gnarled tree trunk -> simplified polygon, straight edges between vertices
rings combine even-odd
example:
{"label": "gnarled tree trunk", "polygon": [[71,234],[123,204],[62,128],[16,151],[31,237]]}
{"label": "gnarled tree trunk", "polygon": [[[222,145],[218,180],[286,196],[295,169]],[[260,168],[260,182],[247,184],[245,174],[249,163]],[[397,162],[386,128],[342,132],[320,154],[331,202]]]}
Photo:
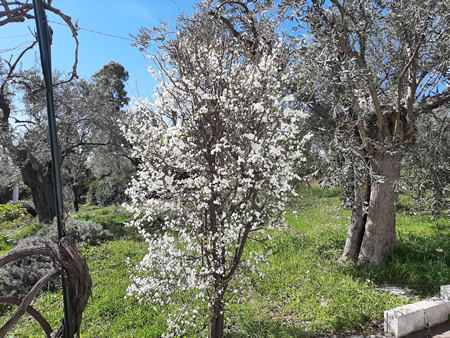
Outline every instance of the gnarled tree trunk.
{"label": "gnarled tree trunk", "polygon": [[56,215],[56,212],[54,204],[53,182],[51,170],[51,163],[49,162],[45,166],[38,161],[35,157],[30,154],[27,154],[26,162],[22,165],[20,167],[21,172],[24,183],[31,189],[34,205],[40,222],[51,222]]}
{"label": "gnarled tree trunk", "polygon": [[395,244],[396,226],[396,195],[393,184],[400,176],[400,163],[401,157],[399,154],[377,153],[370,159],[370,164],[374,175],[382,177],[377,179],[376,176],[370,183],[367,183],[355,190],[355,199],[352,211],[352,224],[349,230],[347,239],[343,255],[344,259],[358,260],[359,264],[377,265],[380,264],[384,256],[393,252]]}

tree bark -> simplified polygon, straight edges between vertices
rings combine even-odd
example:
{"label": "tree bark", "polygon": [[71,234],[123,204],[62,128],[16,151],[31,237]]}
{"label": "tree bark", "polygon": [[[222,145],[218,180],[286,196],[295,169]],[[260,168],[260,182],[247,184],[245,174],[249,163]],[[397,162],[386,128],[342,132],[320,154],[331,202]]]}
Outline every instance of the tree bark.
{"label": "tree bark", "polygon": [[[379,265],[385,255],[392,253],[395,245],[396,229],[396,195],[393,184],[400,176],[400,163],[401,157],[399,154],[377,153],[370,159],[370,164],[374,175],[379,176],[372,179],[370,186],[363,186],[356,190],[355,195],[355,202],[352,211],[352,224],[349,230],[345,248],[343,255],[343,259],[358,259],[358,263],[362,265]],[[364,202],[368,203],[368,207],[367,212],[364,212]]]}
{"label": "tree bark", "polygon": [[224,312],[223,293],[220,293],[220,294],[216,292],[216,298],[214,302],[213,309],[213,315],[210,322],[210,338],[222,338],[224,334]]}
{"label": "tree bark", "polygon": [[79,212],[79,201],[80,199],[78,189],[79,189],[77,185],[73,185],[72,188],[74,196],[73,204],[75,212]]}
{"label": "tree bark", "polygon": [[25,184],[30,188],[35,208],[39,221],[40,222],[47,223],[52,221],[56,215],[56,212],[54,204],[53,182],[51,170],[51,162],[44,166],[35,158],[31,154],[27,154],[27,158],[25,164],[20,167],[22,177]]}
{"label": "tree bark", "polygon": [[400,176],[400,164],[401,156],[398,154],[384,154],[376,154],[371,160],[371,166],[374,174],[379,175],[383,177],[383,182],[376,180],[372,182],[367,220],[360,252],[358,259],[359,264],[379,265],[385,255],[392,253],[395,247],[396,227],[396,202],[397,196],[393,185]]}
{"label": "tree bark", "polygon": [[354,190],[354,199],[352,209],[351,225],[349,229],[342,259],[356,260],[359,255],[364,235],[367,216],[366,209],[368,205],[370,197],[370,184],[368,180],[362,184],[356,183],[356,187]]}

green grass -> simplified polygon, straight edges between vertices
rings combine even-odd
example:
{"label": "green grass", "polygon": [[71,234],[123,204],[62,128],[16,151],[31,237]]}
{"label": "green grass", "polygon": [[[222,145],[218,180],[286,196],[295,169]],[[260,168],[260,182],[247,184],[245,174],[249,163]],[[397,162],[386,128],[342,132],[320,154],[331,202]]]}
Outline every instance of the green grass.
{"label": "green grass", "polygon": [[325,197],[310,196],[311,191],[301,195],[308,197],[299,200],[296,209],[302,210],[299,214],[289,213],[285,216],[293,227],[291,231],[277,234],[274,238],[278,248],[274,255],[269,258],[269,263],[264,272],[265,278],[257,283],[249,301],[241,306],[239,320],[235,320],[239,329],[235,334],[236,337],[313,337],[334,332],[370,326],[374,319],[380,319],[384,310],[407,303],[409,300],[383,294],[376,291],[373,282],[356,274],[345,266],[337,264],[345,242],[346,230],[350,215],[349,211],[343,211],[338,208],[339,202],[337,197]]}
{"label": "green grass", "polygon": [[[240,301],[230,302],[227,314],[227,337],[312,337],[343,331],[353,331],[373,325],[373,321],[381,320],[384,310],[415,301],[417,298],[400,298],[379,292],[374,287],[385,284],[401,286],[416,290],[422,298],[437,295],[439,286],[450,282],[450,234],[447,220],[430,221],[426,216],[410,217],[406,211],[398,216],[398,234],[395,252],[378,268],[360,267],[351,262],[338,263],[345,241],[351,211],[339,208],[338,193],[314,188],[302,190],[299,198],[291,203],[291,211],[285,216],[292,227],[287,231],[273,232],[272,241],[276,248],[267,265],[262,266],[263,278],[251,274],[252,286]],[[137,264],[146,253],[146,245],[131,228],[123,228],[122,224],[131,217],[118,207],[99,208],[84,208],[75,218],[99,222],[115,234],[114,239],[95,247],[83,247],[83,254],[88,262],[94,285],[89,303],[84,313],[81,331],[83,337],[159,337],[166,329],[166,319],[162,308],[139,302],[132,298],[125,298],[130,273],[125,261],[129,256],[132,264]],[[51,323],[53,327],[57,327],[62,317],[60,293],[45,292],[36,300],[35,305]],[[23,319],[12,334],[19,337],[37,336],[43,331],[28,319]],[[265,250],[256,243],[251,243],[252,249]],[[6,320],[5,316],[0,318],[0,325]],[[190,336],[203,336],[191,332]]]}
{"label": "green grass", "polygon": [[84,205],[81,209],[74,217],[75,219],[87,221],[92,221],[98,223],[102,225],[107,229],[117,238],[128,238],[132,237],[138,239],[134,230],[134,229],[124,227],[124,223],[128,222],[132,220],[132,215],[126,212],[123,207],[114,205],[101,208],[96,206]]}
{"label": "green grass", "polygon": [[[83,248],[83,255],[87,260],[93,281],[93,287],[88,305],[83,315],[83,320],[81,331],[83,337],[108,337],[132,336],[136,337],[151,336],[160,336],[166,327],[166,319],[161,317],[161,311],[155,311],[151,306],[139,303],[134,299],[130,298],[124,299],[129,282],[128,266],[124,263],[128,256],[132,264],[137,264],[142,258],[146,251],[145,244],[127,240],[117,240],[104,243],[100,246]],[[62,302],[60,293],[47,292],[36,300],[33,306],[40,310],[44,316],[50,323],[54,329],[58,326],[63,315],[61,306]],[[22,322],[17,325],[13,335],[19,337],[42,336],[42,329],[29,319],[21,319]],[[0,325],[4,322],[5,317],[1,318]]]}
{"label": "green grass", "polygon": [[1,256],[7,253],[13,248],[13,244],[9,241],[7,237],[4,236],[0,236],[0,256]]}
{"label": "green grass", "polygon": [[5,254],[13,248],[13,243],[18,240],[32,235],[36,233],[46,225],[41,223],[40,223],[28,215],[23,215],[11,221],[4,221],[0,223],[0,256]]}

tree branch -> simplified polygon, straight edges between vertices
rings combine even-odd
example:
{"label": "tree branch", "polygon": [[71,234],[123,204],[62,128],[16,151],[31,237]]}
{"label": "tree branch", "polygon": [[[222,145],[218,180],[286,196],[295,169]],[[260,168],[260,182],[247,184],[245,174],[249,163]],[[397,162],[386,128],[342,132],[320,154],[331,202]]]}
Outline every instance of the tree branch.
{"label": "tree branch", "polygon": [[[256,28],[254,17],[250,16],[249,19],[251,22],[250,28],[253,35],[253,41],[248,40],[242,42],[247,43],[253,48],[253,53],[256,53],[256,47],[259,42],[259,35]],[[228,4],[236,4],[240,6],[244,11],[247,16],[251,13],[248,7],[245,3],[239,1],[235,1],[229,0],[231,1],[225,1],[220,4],[217,8],[215,12],[213,11],[210,12],[211,15],[217,16],[220,8]],[[228,19],[221,15],[220,19],[232,33],[235,38],[241,38],[241,33],[238,32],[233,25]]]}
{"label": "tree branch", "polygon": [[444,91],[429,98],[424,101],[416,103],[413,106],[413,111],[416,116],[419,114],[424,113],[430,112],[433,110],[450,103],[450,86],[447,86],[447,87]]}
{"label": "tree branch", "polygon": [[[395,132],[400,134],[403,133],[403,127],[401,121],[401,113],[402,109],[401,104],[401,100],[402,84],[403,78],[408,70],[410,69],[414,62],[418,57],[419,53],[419,49],[421,45],[420,41],[414,51],[411,56],[410,54],[410,59],[403,69],[399,77],[397,88],[397,108],[395,116]],[[412,84],[410,84],[408,88],[408,95],[407,102],[408,100],[407,110],[408,122],[413,122],[413,115],[412,104],[414,100],[415,89],[411,88]]]}
{"label": "tree branch", "polygon": [[[9,3],[5,0],[1,0],[5,11],[0,12],[0,17],[8,16],[4,21],[0,21],[0,26],[2,26],[12,22],[23,22],[27,19],[34,19],[34,16],[27,13],[33,9],[33,4],[23,3],[19,1],[9,2]],[[74,62],[72,67],[72,71],[69,78],[54,84],[56,86],[69,82],[78,77],[77,71],[78,61],[79,42],[78,39],[78,27],[72,23],[72,18],[69,16],[63,13],[58,9],[51,6],[51,1],[43,3],[44,8],[60,17],[68,25],[72,32],[72,36],[75,41],[75,51]],[[2,84],[0,94],[3,94],[3,88],[6,83],[11,77],[14,70],[19,61],[26,52],[33,48],[37,41],[35,41],[32,45],[23,51],[19,56],[11,68],[9,73]],[[42,86],[31,93],[39,92],[45,88]],[[8,7],[11,5],[19,6],[12,10]]]}
{"label": "tree branch", "polygon": [[[8,17],[4,20],[0,22],[0,27],[13,22],[23,22],[27,19],[32,19],[35,17],[27,13],[34,7],[30,4],[22,3],[17,1],[8,3],[6,0],[2,0],[2,3],[5,9],[5,11],[0,12],[0,18],[6,16]],[[19,7],[12,9],[9,8],[9,5],[19,5]]]}
{"label": "tree branch", "polygon": [[[362,56],[356,51],[351,48],[349,41],[347,36],[343,37],[338,33],[335,26],[333,29],[334,34],[339,42],[339,46],[340,46],[343,53],[355,59],[359,67],[367,72],[365,76],[367,81],[368,88],[373,102],[376,115],[377,119],[378,135],[381,135],[383,131],[383,114],[381,109],[381,105],[376,90],[372,76],[368,73],[368,68],[363,56]],[[345,15],[345,11],[341,4],[336,0],[331,0],[332,3],[336,5],[343,19]]]}
{"label": "tree branch", "polygon": [[72,67],[72,71],[69,79],[53,84],[56,86],[72,81],[74,79],[79,77],[77,73],[78,59],[79,44],[78,35],[78,28],[73,25],[71,17],[63,13],[58,9],[51,6],[51,0],[48,5],[44,3],[44,8],[52,12],[62,18],[67,25],[68,25],[72,32],[72,37],[74,38],[76,46],[75,45],[75,50],[74,63]]}

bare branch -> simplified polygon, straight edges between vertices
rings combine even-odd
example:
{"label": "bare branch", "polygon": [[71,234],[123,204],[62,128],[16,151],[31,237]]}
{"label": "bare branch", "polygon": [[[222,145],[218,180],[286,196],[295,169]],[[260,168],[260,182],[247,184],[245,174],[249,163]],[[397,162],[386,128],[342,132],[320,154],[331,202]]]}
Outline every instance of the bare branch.
{"label": "bare branch", "polygon": [[[0,26],[6,25],[7,23],[18,22],[23,22],[27,19],[34,19],[34,16],[27,13],[33,9],[33,4],[23,3],[19,1],[9,2],[5,0],[1,0],[5,11],[0,12],[0,17],[6,16],[7,18],[0,22]],[[51,6],[51,1],[43,3],[45,9],[57,15],[68,25],[72,32],[72,36],[75,41],[74,64],[73,62],[72,71],[68,79],[59,82],[54,84],[54,87],[71,81],[74,79],[78,78],[77,70],[78,62],[79,45],[78,36],[78,27],[72,23],[72,18],[69,16],[61,12],[61,10]],[[9,62],[10,70],[3,82],[0,93],[3,95],[3,91],[6,83],[13,77],[13,73],[18,63],[26,52],[33,48],[37,41],[34,41],[32,45],[24,50],[17,58],[12,66]],[[32,93],[38,92],[44,89],[43,85]],[[15,8],[11,10],[10,5],[18,6]]]}
{"label": "bare branch", "polygon": [[[242,42],[252,46],[254,53],[259,41],[259,36],[256,28],[255,21],[253,16],[249,16],[249,20],[251,21],[251,26],[250,28],[252,32],[253,36],[253,42],[248,39]],[[220,9],[224,6],[228,4],[236,4],[240,6],[244,11],[246,15],[250,15],[250,11],[245,3],[238,1],[225,1],[217,7],[216,12],[212,11],[208,12],[212,15],[217,16]],[[235,38],[241,38],[241,33],[238,32],[233,25],[228,19],[223,16],[219,16],[220,20],[225,24],[228,30],[230,30]]]}
{"label": "bare branch", "polygon": [[331,1],[338,9],[342,18],[343,17],[346,15],[346,11],[345,10],[339,2],[340,1],[335,0],[331,0]]}
{"label": "bare branch", "polygon": [[29,120],[20,120],[14,117],[12,119],[15,121],[13,122],[17,124],[22,123],[31,124],[35,125],[37,124],[33,121]]}
{"label": "bare branch", "polygon": [[[2,4],[6,10],[1,12],[0,13],[0,17],[8,17],[0,22],[0,27],[13,22],[23,22],[27,19],[32,19],[35,17],[27,13],[33,8],[32,4],[22,3],[17,1],[8,3],[6,0],[2,0]],[[9,5],[17,5],[20,6],[13,9],[10,9]]]}
{"label": "bare branch", "polygon": [[15,62],[11,66],[11,62],[7,62],[10,68],[0,87],[0,109],[2,109],[3,114],[1,118],[2,124],[2,131],[6,131],[7,126],[10,115],[11,109],[10,111],[10,106],[6,99],[4,95],[4,90],[7,82],[13,78],[13,74],[16,67],[21,59],[25,54],[27,52],[33,48],[38,41],[34,41],[31,45],[21,52],[21,53],[17,58]]}
{"label": "bare branch", "polygon": [[75,50],[74,63],[72,67],[71,77],[68,79],[54,84],[55,87],[61,84],[67,83],[79,77],[77,73],[78,59],[79,44],[78,35],[78,27],[75,27],[70,16],[64,14],[58,9],[51,6],[50,0],[48,5],[44,3],[44,8],[52,12],[62,18],[67,25],[68,25],[72,32],[72,37],[74,38],[76,46],[75,45]]}
{"label": "bare branch", "polygon": [[[368,71],[368,68],[363,56],[356,51],[351,48],[348,36],[343,36],[337,32],[334,26],[333,31],[338,41],[340,46],[343,53],[351,57],[355,58],[358,65],[362,70]],[[375,111],[377,119],[378,135],[381,135],[383,131],[383,114],[381,109],[381,105],[376,90],[372,76],[367,72],[366,77],[369,92],[371,96]],[[345,10],[337,0],[331,0],[337,7],[342,17],[346,16]]]}

